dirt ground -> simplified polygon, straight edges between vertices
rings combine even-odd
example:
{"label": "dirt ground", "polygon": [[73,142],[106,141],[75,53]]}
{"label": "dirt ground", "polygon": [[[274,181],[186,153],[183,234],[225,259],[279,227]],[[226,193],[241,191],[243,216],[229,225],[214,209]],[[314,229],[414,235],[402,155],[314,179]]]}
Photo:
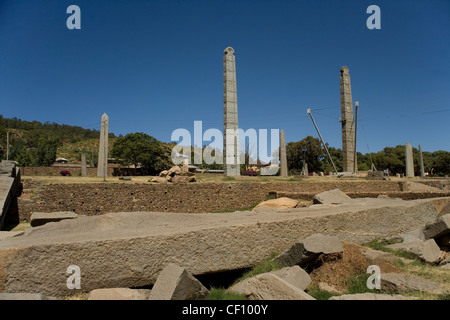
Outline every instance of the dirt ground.
{"label": "dirt ground", "polygon": [[[316,269],[310,274],[313,285],[322,282],[329,284],[339,291],[344,292],[347,288],[347,279],[356,273],[365,273],[369,264],[360,249],[362,246],[352,243],[343,242],[344,251],[341,257],[329,256],[327,258],[320,267]],[[394,272],[399,273],[401,272],[395,265],[388,263],[378,263],[381,272]]]}

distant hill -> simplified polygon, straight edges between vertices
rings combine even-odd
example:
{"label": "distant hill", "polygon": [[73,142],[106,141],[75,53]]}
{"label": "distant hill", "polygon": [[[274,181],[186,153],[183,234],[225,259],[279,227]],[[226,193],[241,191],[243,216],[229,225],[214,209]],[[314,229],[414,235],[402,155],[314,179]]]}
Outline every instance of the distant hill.
{"label": "distant hill", "polygon": [[[20,165],[49,165],[53,163],[56,157],[64,157],[71,161],[76,162],[80,160],[82,151],[87,153],[87,160],[96,162],[100,131],[97,130],[87,129],[81,127],[47,122],[43,123],[36,121],[26,121],[15,118],[5,118],[0,114],[0,159],[6,159],[7,132],[9,132],[9,159],[18,161]],[[110,146],[116,138],[114,134],[110,132]]]}

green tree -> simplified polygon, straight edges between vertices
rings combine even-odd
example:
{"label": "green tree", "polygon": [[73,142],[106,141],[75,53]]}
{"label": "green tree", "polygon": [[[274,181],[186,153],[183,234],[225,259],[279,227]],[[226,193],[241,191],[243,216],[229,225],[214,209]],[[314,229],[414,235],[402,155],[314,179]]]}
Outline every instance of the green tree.
{"label": "green tree", "polygon": [[161,168],[163,167],[162,163],[167,161],[168,148],[162,146],[158,140],[144,133],[130,133],[125,136],[120,138],[115,141],[111,151],[111,155],[116,158],[120,159],[127,164],[133,164],[136,168],[141,167],[145,169],[147,174],[154,174],[163,169],[167,169],[167,167]]}
{"label": "green tree", "polygon": [[13,160],[18,162],[19,166],[29,166],[33,164],[34,160],[34,156],[32,152],[27,147],[25,143],[22,139],[18,138],[13,138],[10,143],[10,149],[9,160]]}
{"label": "green tree", "polygon": [[307,137],[297,142],[291,142],[286,145],[286,150],[288,166],[288,170],[292,173],[300,173],[303,166],[304,152],[301,150],[305,147],[307,148],[306,155],[306,161],[310,172],[315,171],[322,171],[322,162],[327,155],[325,150],[322,146],[320,140],[311,136],[307,136]]}
{"label": "green tree", "polygon": [[434,174],[442,176],[446,175],[450,175],[450,152],[440,150],[432,153],[432,167],[434,170]]}
{"label": "green tree", "polygon": [[384,170],[388,170],[393,173],[405,173],[405,146],[399,145],[394,148],[392,147],[385,147],[382,151],[372,154],[372,159],[376,168],[381,171]]}
{"label": "green tree", "polygon": [[[342,150],[339,148],[330,147],[327,145],[328,150],[335,166],[337,171],[339,172],[343,171],[343,157]],[[326,172],[334,172],[333,164],[331,162],[328,156],[325,153],[325,157],[322,161],[322,166],[321,171]]]}
{"label": "green tree", "polygon": [[37,165],[42,166],[48,166],[52,165],[56,158],[56,150],[57,152],[58,143],[56,138],[49,138],[41,137],[38,142],[37,155],[36,159],[37,161]]}
{"label": "green tree", "polygon": [[153,167],[156,173],[158,173],[164,170],[171,168],[174,164],[172,160],[171,155],[172,150],[175,145],[176,144],[170,143],[164,143],[160,142],[160,150],[156,157]]}

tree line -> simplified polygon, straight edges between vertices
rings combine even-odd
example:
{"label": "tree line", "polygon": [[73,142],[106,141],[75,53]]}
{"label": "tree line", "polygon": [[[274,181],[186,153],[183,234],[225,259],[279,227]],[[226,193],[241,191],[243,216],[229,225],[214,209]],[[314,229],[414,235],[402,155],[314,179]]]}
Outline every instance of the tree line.
{"label": "tree line", "polygon": [[[171,151],[175,144],[163,143],[144,133],[133,133],[117,139],[113,147],[112,156],[125,160],[124,164],[132,164],[148,168],[149,172],[157,173],[172,166],[171,157]],[[300,174],[303,166],[303,159],[307,161],[309,172],[333,172],[334,168],[326,153],[325,149],[318,138],[309,136],[297,142],[291,142],[286,145],[288,168],[290,175]],[[378,152],[364,154],[357,152],[358,171],[365,171],[374,168],[379,171],[389,170],[390,174],[405,173],[405,145],[401,145],[394,147],[387,147]],[[450,152],[444,151],[437,151],[433,152],[423,152],[424,170],[431,175],[441,176],[450,175]],[[343,172],[342,149],[327,146],[329,152],[338,172]],[[418,149],[413,148],[414,166],[415,175],[420,175],[420,159]],[[208,164],[203,161],[198,167],[202,169],[212,170],[223,169],[223,164]],[[252,160],[251,155],[244,155],[245,163],[241,164],[241,171],[246,170]],[[191,147],[191,163],[193,163],[195,152],[204,152],[208,145],[201,148]],[[249,152],[247,147],[243,152]],[[221,152],[219,149],[211,152]]]}
{"label": "tree line", "polygon": [[[21,166],[49,166],[55,161],[57,150],[63,143],[73,143],[90,139],[99,139],[99,131],[80,127],[35,121],[25,121],[15,118],[10,119],[0,116],[0,159],[6,159],[6,133],[9,132],[10,139],[9,159],[17,161]],[[124,166],[131,165],[142,168],[146,173],[151,175],[156,174],[173,166],[171,159],[171,153],[175,144],[162,142],[147,134],[138,132],[116,137],[110,132],[110,138],[116,138],[110,151],[110,156],[121,160]],[[310,135],[299,141],[287,143],[286,147],[288,170],[291,175],[300,174],[304,160],[308,165],[309,172],[333,172],[334,169],[320,140]],[[357,152],[358,171],[366,171],[375,168],[379,171],[389,170],[392,174],[405,173],[405,145],[399,145],[395,147],[387,147],[378,152],[364,154]],[[434,152],[423,152],[423,159],[425,171],[432,175],[441,176],[450,175],[450,151],[436,151]],[[342,171],[342,150],[327,145],[331,157],[338,171]],[[419,150],[413,147],[414,167],[415,175],[420,175],[420,160]],[[223,169],[223,164],[208,164],[204,162],[196,166],[202,169]],[[200,148],[191,148],[191,164],[193,161],[195,152],[203,152],[207,146]],[[250,161],[250,155],[246,155],[245,162],[241,166],[241,171],[246,169]],[[243,153],[250,153],[248,148],[244,148]],[[221,152],[219,149],[211,152]]]}
{"label": "tree line", "polygon": [[[0,114],[0,159],[6,159],[7,149],[7,135],[9,132],[9,150],[8,159],[17,161],[22,166],[50,166],[55,160],[58,147],[64,143],[73,143],[93,138],[98,139],[100,131],[91,129],[85,129],[81,127],[47,122],[43,123],[36,121],[26,121],[15,118],[5,118]],[[115,138],[114,134],[110,133],[110,137]]]}
{"label": "tree line", "polygon": [[[297,142],[291,142],[286,145],[288,168],[291,174],[300,174],[305,158],[310,172],[333,172],[334,169],[325,149],[318,138],[309,136]],[[363,154],[357,151],[357,157],[358,171],[365,171],[370,170],[374,167],[378,171],[388,170],[391,174],[402,174],[406,172],[405,163],[405,145],[399,145],[395,147],[386,147],[380,152]],[[425,173],[427,172],[431,175],[443,176],[450,175],[450,152],[444,151],[436,151],[434,152],[422,152]],[[327,145],[329,152],[338,172],[343,171],[342,154],[342,149],[331,147]],[[419,150],[413,147],[414,172],[418,177],[420,174],[420,155]],[[306,148],[306,152],[301,151]]]}

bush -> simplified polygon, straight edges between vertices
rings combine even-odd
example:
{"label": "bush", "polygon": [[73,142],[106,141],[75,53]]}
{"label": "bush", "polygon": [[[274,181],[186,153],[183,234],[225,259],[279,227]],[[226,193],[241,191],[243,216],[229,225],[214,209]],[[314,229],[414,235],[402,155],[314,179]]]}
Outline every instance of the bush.
{"label": "bush", "polygon": [[243,171],[242,170],[241,175],[246,176],[258,176],[258,172],[257,171],[249,170],[245,170],[247,171]]}
{"label": "bush", "polygon": [[71,174],[70,171],[66,170],[61,170],[60,173],[62,176],[70,175]]}

